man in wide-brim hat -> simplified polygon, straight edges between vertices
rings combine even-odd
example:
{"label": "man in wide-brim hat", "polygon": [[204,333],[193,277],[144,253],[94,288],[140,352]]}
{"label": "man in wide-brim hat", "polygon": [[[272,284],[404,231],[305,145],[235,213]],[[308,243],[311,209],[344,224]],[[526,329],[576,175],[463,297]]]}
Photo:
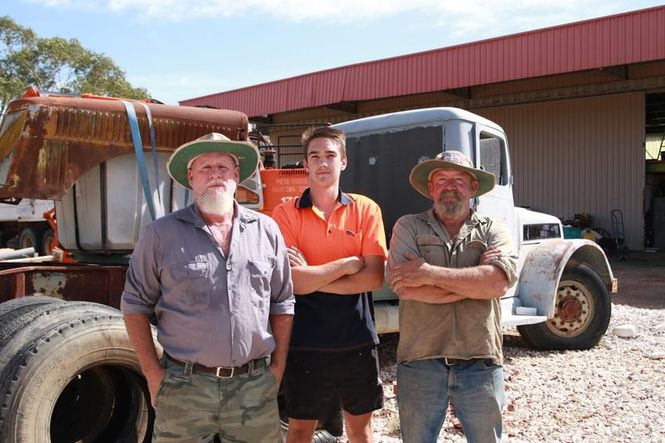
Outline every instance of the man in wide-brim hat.
{"label": "man in wide-brim hat", "polygon": [[391,288],[400,298],[400,337],[397,353],[398,402],[403,442],[436,441],[450,400],[454,405],[468,442],[500,441],[502,429],[501,411],[504,400],[499,298],[516,282],[517,258],[513,251],[510,233],[499,222],[478,215],[471,207],[471,198],[480,196],[492,190],[495,185],[494,175],[475,167],[469,158],[460,151],[448,150],[413,167],[409,178],[412,185],[418,192],[433,200],[433,207],[425,212],[401,217],[394,226],[390,246],[388,273]]}
{"label": "man in wide-brim hat", "polygon": [[249,142],[232,140],[220,133],[211,133],[195,140],[184,144],[174,151],[167,163],[167,168],[170,175],[174,180],[190,190],[189,175],[192,165],[197,158],[209,153],[221,153],[231,158],[238,169],[238,183],[242,182],[255,173],[259,159],[259,153],[255,146]]}
{"label": "man in wide-brim hat", "polygon": [[[249,142],[230,140],[222,134],[212,133],[180,146],[170,157],[167,168],[173,180],[192,191],[195,203],[155,221],[142,232],[132,255],[122,298],[122,309],[129,336],[136,350],[156,414],[152,441],[211,441],[216,434],[229,441],[274,442],[280,439],[280,425],[276,396],[285,365],[294,309],[294,302],[287,251],[277,225],[271,218],[238,205],[234,198],[237,185],[256,171],[259,157],[257,149]],[[157,319],[158,340],[165,351],[160,362],[151,334],[150,319],[154,315]]]}
{"label": "man in wide-brim hat", "polygon": [[477,197],[491,191],[495,185],[495,176],[491,173],[475,168],[469,158],[459,151],[452,150],[437,154],[435,159],[427,160],[416,165],[412,170],[409,179],[412,186],[419,192],[432,200],[431,190],[430,188],[432,175],[439,170],[444,169],[451,169],[461,171],[467,173],[472,179],[472,185],[475,189],[471,197]]}

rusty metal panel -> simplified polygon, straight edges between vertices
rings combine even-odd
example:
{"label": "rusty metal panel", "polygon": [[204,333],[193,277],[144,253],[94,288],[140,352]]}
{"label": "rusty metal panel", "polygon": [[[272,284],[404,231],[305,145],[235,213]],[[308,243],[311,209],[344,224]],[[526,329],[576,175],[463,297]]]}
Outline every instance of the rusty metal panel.
{"label": "rusty metal panel", "polygon": [[[0,197],[55,199],[62,197],[78,178],[96,166],[112,158],[134,152],[128,117],[123,103],[118,100],[73,97],[44,96],[20,99],[10,103],[0,133]],[[248,120],[246,115],[233,111],[154,104],[147,104],[152,113],[157,151],[170,153],[180,145],[210,132],[219,132],[234,140],[246,140],[248,135]],[[151,151],[148,119],[143,106],[138,102],[134,102],[144,150]]]}
{"label": "rusty metal panel", "polygon": [[476,109],[475,112],[500,124],[509,136],[512,164],[515,175],[515,205],[525,206],[569,220],[576,213],[586,212],[593,215],[594,224],[612,233],[610,214],[611,209],[621,209],[623,213],[626,243],[630,249],[641,249],[643,240],[644,132],[645,106],[642,92],[598,97],[493,108]]}
{"label": "rusty metal panel", "polygon": [[15,298],[34,295],[43,295],[65,300],[78,300],[95,302],[118,308],[125,280],[126,266],[71,265],[61,264],[30,266],[4,263],[0,263],[0,303]]}
{"label": "rusty metal panel", "polygon": [[451,47],[341,67],[259,85],[182,101],[186,105],[207,105],[240,110],[252,117],[328,105],[348,101],[360,101],[460,88],[501,82],[665,59],[665,5],[652,8],[502,37]]}

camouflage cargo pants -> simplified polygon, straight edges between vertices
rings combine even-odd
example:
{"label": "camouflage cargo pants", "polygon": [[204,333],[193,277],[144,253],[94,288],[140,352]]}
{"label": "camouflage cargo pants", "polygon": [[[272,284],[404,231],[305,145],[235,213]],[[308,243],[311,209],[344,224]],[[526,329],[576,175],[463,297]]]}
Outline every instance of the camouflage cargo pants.
{"label": "camouflage cargo pants", "polygon": [[264,363],[249,373],[228,378],[219,378],[211,374],[191,372],[184,367],[165,359],[165,378],[159,389],[156,400],[156,416],[153,437],[153,442],[206,442],[211,442],[215,434],[219,434],[222,442],[237,443],[275,443],[280,441],[280,427],[277,403],[278,386],[275,377]]}

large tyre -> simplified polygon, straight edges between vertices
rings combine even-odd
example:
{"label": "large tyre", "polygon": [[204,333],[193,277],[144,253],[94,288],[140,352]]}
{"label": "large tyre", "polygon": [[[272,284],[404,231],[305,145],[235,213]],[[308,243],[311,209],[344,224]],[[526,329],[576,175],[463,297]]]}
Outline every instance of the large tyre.
{"label": "large tyre", "polygon": [[67,302],[50,297],[42,296],[30,296],[0,304],[0,379],[11,364],[11,360],[24,348],[43,333],[59,323],[80,315],[95,313],[111,315],[118,315],[119,311],[111,307],[96,303],[79,301]]}
{"label": "large tyre", "polygon": [[41,245],[41,230],[36,228],[31,227],[27,227],[22,229],[19,235],[19,248],[21,249],[33,247],[38,254],[42,256]]}
{"label": "large tyre", "polygon": [[15,310],[24,307],[35,306],[57,302],[62,302],[58,299],[53,297],[43,296],[27,296],[13,299],[0,303],[0,324],[2,324],[4,316],[11,313]]}
{"label": "large tyre", "polygon": [[7,363],[0,377],[0,431],[3,441],[23,443],[34,442],[64,442],[81,441],[134,442],[149,441],[152,416],[145,382],[141,376],[138,362],[120,315],[104,314],[73,305],[68,314],[48,322],[48,328],[41,328],[27,340],[22,340],[25,344]]}
{"label": "large tyre", "polygon": [[544,323],[518,326],[518,331],[526,342],[534,348],[544,350],[548,349],[557,350],[585,350],[594,347],[606,331],[608,327],[611,315],[611,302],[609,292],[595,272],[585,265],[578,265],[565,270],[560,280],[556,298],[555,316]]}
{"label": "large tyre", "polygon": [[40,248],[44,256],[45,255],[51,255],[55,240],[55,236],[54,232],[52,228],[48,228],[43,231],[41,238]]}

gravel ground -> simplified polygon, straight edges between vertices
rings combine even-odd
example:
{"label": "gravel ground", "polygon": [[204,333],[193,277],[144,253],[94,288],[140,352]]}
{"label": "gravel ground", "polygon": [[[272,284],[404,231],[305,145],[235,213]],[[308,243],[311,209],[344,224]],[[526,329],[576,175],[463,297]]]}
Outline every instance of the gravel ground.
{"label": "gravel ground", "polygon": [[[613,295],[612,318],[608,331],[595,348],[587,351],[544,352],[531,350],[524,344],[516,330],[505,330],[504,345],[507,408],[504,412],[504,442],[665,442],[665,296],[665,260],[660,253],[660,262],[642,254],[633,259],[630,255],[628,261],[611,263],[619,282],[620,292]],[[373,421],[375,442],[401,442],[395,396],[392,389],[395,373],[394,354],[398,336],[383,336],[380,348],[381,370],[386,398],[384,409],[375,413]],[[455,427],[448,413],[438,442],[465,442],[464,434]],[[614,327],[627,324],[636,326],[638,335],[634,338],[620,338],[612,333]]]}

